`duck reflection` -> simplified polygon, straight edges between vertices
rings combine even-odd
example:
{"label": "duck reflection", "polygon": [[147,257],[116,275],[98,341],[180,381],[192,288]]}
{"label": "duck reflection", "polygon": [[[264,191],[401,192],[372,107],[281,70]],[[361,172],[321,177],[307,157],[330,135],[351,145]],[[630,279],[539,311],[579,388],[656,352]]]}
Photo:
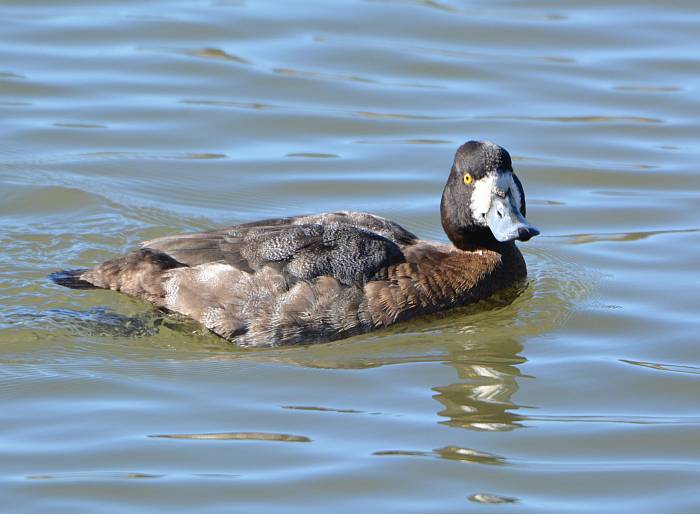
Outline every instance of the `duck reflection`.
{"label": "duck reflection", "polygon": [[[310,368],[339,369],[365,369],[397,364],[438,362],[446,364],[455,369],[459,380],[445,385],[437,385],[431,388],[436,394],[432,397],[442,405],[436,414],[444,419],[439,422],[448,426],[479,431],[508,431],[521,427],[526,416],[517,412],[526,407],[513,402],[512,398],[519,388],[518,382],[527,376],[522,374],[518,366],[527,361],[521,354],[523,347],[519,340],[523,327],[515,326],[512,302],[523,290],[515,288],[475,307],[470,307],[442,316],[417,320],[375,336],[360,336],[338,342],[303,347],[274,349],[263,352],[236,352],[225,357],[280,362]],[[446,454],[463,460],[464,455],[447,449]],[[284,408],[302,408],[297,405]]]}
{"label": "duck reflection", "polygon": [[418,332],[395,334],[373,343],[349,342],[345,344],[334,343],[308,348],[302,353],[298,350],[279,350],[274,357],[268,351],[263,360],[289,363],[305,367],[332,369],[365,369],[397,364],[424,362],[442,362],[455,369],[459,380],[452,383],[432,387],[433,398],[442,405],[436,414],[442,418],[441,424],[459,428],[481,431],[508,431],[522,426],[521,421],[526,417],[517,412],[526,407],[513,402],[512,397],[519,389],[518,381],[528,377],[522,374],[518,366],[528,360],[519,354],[524,349],[515,337],[497,337],[498,327],[494,326],[486,333],[481,332],[464,334],[463,331],[470,332],[471,326],[457,331],[453,325],[450,332],[441,332],[439,349],[434,344],[427,346],[429,334]]}
{"label": "duck reflection", "polygon": [[432,388],[438,393],[432,397],[445,407],[437,414],[447,419],[440,423],[455,427],[483,431],[508,431],[523,426],[520,422],[524,417],[515,412],[524,407],[512,402],[512,396],[519,390],[518,379],[523,376],[517,366],[527,360],[519,355],[522,345],[512,338],[496,342],[490,341],[475,348],[471,346],[461,351],[451,352],[447,362],[457,370],[460,381],[448,385]]}
{"label": "duck reflection", "polygon": [[[85,324],[90,327],[93,334],[138,338],[147,337],[151,346],[162,344],[171,349],[184,350],[177,355],[184,360],[239,360],[285,363],[308,368],[341,369],[365,369],[397,364],[441,362],[455,369],[459,381],[432,387],[433,397],[441,405],[437,413],[443,425],[478,431],[507,431],[521,427],[526,416],[517,413],[524,408],[511,400],[519,388],[518,381],[525,378],[518,366],[527,360],[519,354],[524,350],[516,337],[523,329],[515,327],[513,311],[509,308],[518,289],[509,294],[501,296],[472,308],[466,308],[454,313],[415,321],[377,335],[356,337],[334,343],[259,351],[240,350],[212,336],[193,337],[193,325],[179,323],[161,315],[145,313],[130,317],[120,316],[110,311],[98,309],[83,314]],[[337,405],[284,405],[286,409],[365,413]],[[444,457],[462,460],[482,457],[447,448],[433,450]],[[77,319],[73,312],[66,313],[55,310],[48,313],[54,320]]]}

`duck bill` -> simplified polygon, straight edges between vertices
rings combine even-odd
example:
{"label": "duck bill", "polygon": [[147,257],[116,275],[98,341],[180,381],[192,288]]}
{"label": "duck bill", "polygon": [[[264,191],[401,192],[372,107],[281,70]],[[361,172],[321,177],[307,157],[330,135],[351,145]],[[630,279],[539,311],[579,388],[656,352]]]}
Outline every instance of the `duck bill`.
{"label": "duck bill", "polygon": [[534,226],[530,224],[527,220],[512,203],[509,197],[502,197],[494,194],[492,198],[491,205],[486,216],[486,222],[497,241],[502,242],[508,242],[518,240],[523,241],[527,241],[533,237],[539,235],[540,231]]}

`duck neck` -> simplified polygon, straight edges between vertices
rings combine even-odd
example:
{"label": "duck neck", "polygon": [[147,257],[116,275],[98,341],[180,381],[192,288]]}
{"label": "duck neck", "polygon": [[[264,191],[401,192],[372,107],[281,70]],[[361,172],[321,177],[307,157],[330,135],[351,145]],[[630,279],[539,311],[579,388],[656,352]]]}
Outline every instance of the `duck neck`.
{"label": "duck neck", "polygon": [[446,234],[455,247],[464,251],[491,250],[500,254],[507,253],[516,248],[514,242],[508,242],[504,243],[496,240],[490,230],[486,227],[472,225],[466,226],[460,226],[452,222],[452,217],[447,213],[442,215],[442,221],[443,228]]}
{"label": "duck neck", "polygon": [[492,252],[499,255],[499,259],[501,263],[500,270],[507,270],[511,277],[524,278],[527,274],[526,266],[524,258],[514,241],[506,242],[499,242],[495,240],[489,230],[489,237],[484,236],[475,238],[473,232],[449,232],[446,230],[448,236],[456,248],[465,252]]}
{"label": "duck neck", "polygon": [[514,242],[503,243],[497,242],[460,242],[460,244],[456,244],[452,241],[455,247],[463,251],[469,251],[488,250],[503,255],[510,255],[518,250]]}
{"label": "duck neck", "polygon": [[518,251],[514,241],[506,242],[500,242],[496,240],[488,229],[485,231],[446,231],[448,237],[455,247],[463,251],[489,250],[502,255],[508,255]]}

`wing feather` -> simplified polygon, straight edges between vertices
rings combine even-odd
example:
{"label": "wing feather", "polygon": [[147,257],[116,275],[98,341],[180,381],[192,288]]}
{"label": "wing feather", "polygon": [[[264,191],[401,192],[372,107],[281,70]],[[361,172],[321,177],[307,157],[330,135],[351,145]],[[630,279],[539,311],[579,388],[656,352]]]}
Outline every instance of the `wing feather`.
{"label": "wing feather", "polygon": [[363,284],[383,273],[387,266],[406,261],[401,248],[416,241],[416,237],[397,224],[386,219],[366,213],[350,212],[338,212],[313,215],[263,220],[206,232],[163,237],[142,243],[142,247],[164,253],[182,264],[190,267],[213,262],[224,262],[242,271],[253,273],[266,266],[279,269],[290,283],[302,280],[310,280],[322,276],[331,276],[343,284]]}

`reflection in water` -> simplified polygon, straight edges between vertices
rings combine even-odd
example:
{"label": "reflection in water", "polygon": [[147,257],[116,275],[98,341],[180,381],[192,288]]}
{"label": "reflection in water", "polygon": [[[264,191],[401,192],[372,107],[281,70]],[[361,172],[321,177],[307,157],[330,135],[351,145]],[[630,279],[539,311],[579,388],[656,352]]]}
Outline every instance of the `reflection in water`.
{"label": "reflection in water", "polygon": [[311,439],[305,436],[273,433],[249,432],[227,432],[223,433],[180,434],[158,434],[150,435],[151,438],[183,439],[202,440],[243,440],[285,442],[311,442]]}
{"label": "reflection in water", "polygon": [[251,64],[250,61],[216,48],[204,48],[200,49],[188,50],[184,52],[187,55],[197,57],[210,58],[236,62],[242,64]]}
{"label": "reflection in water", "polygon": [[700,232],[700,229],[694,228],[688,229],[661,230],[651,231],[642,231],[623,233],[617,233],[595,234],[588,233],[584,234],[576,234],[555,236],[566,240],[568,244],[585,244],[601,242],[616,242],[614,241],[625,242],[643,240],[653,236],[671,234],[684,234]]}
{"label": "reflection in water", "polygon": [[64,330],[76,334],[100,337],[125,337],[134,338],[155,336],[164,326],[172,330],[182,330],[187,324],[183,322],[177,322],[166,317],[154,310],[131,316],[122,314],[105,307],[94,307],[83,310],[78,310],[62,308],[48,309],[38,312],[30,309],[16,308],[5,314],[4,320],[0,320],[0,327],[4,328],[14,326],[18,327],[40,325],[43,329]]}
{"label": "reflection in water", "polygon": [[[471,334],[465,341],[464,334],[458,349],[452,348],[443,361],[456,369],[460,381],[447,385],[432,388],[438,393],[432,397],[444,407],[436,414],[447,419],[439,423],[453,427],[481,431],[508,431],[522,427],[520,421],[526,418],[513,412],[524,407],[512,402],[512,396],[518,389],[518,379],[524,377],[517,366],[527,360],[518,354],[524,348],[515,339],[477,336]],[[509,461],[506,457],[467,447],[450,445],[428,451],[420,450],[386,450],[374,452],[377,456],[429,457],[475,464],[504,465]],[[504,503],[516,500],[496,501],[497,497],[491,495],[477,494],[469,498],[473,501],[487,503]]]}
{"label": "reflection in water", "polygon": [[[349,414],[364,414],[365,412],[360,410],[352,409],[340,409],[327,407],[307,406],[303,406],[287,405],[281,407],[284,409],[291,410],[310,411],[327,412],[331,412]],[[373,411],[372,415],[376,415],[381,414]]]}
{"label": "reflection in water", "polygon": [[[309,368],[342,369],[364,369],[396,364],[443,362],[454,368],[460,381],[432,387],[434,399],[443,406],[436,414],[446,419],[440,422],[453,427],[484,431],[507,431],[521,426],[523,416],[514,412],[524,407],[512,402],[512,396],[518,389],[518,379],[523,376],[517,366],[527,361],[520,354],[524,348],[513,335],[504,337],[502,328],[514,324],[512,310],[504,308],[517,298],[521,289],[516,288],[475,306],[469,306],[452,315],[446,314],[440,319],[419,320],[373,336],[363,336],[333,343],[294,348],[286,348],[258,351],[243,351],[224,343],[211,347],[211,339],[218,342],[214,336],[204,338],[202,344],[215,351],[206,358],[214,360],[245,359],[267,362],[281,362]],[[197,343],[191,335],[195,325],[174,320],[154,310],[132,316],[125,316],[105,308],[93,308],[81,312],[68,309],[55,309],[14,317],[35,323],[38,316],[56,328],[70,326],[70,331],[109,337],[152,337],[163,330],[170,346],[176,342],[172,337],[178,334],[183,338],[183,345],[191,349]],[[346,408],[341,405],[284,405],[284,409],[359,414],[377,414]],[[441,457],[464,460],[474,460],[474,450],[456,448],[443,448],[433,452]],[[446,344],[426,352],[428,340],[433,340],[437,331]]]}
{"label": "reflection in water", "polygon": [[663,371],[700,375],[700,367],[696,366],[675,364],[669,364],[639,361],[624,359],[620,359],[620,361],[631,365]]}
{"label": "reflection in water", "polygon": [[[499,335],[504,323],[513,325],[514,319],[497,308],[485,310],[482,304],[482,312],[475,316],[473,306],[455,316],[442,320],[442,325],[433,320],[423,328],[424,321],[418,320],[408,326],[413,330],[424,328],[416,332],[388,334],[369,341],[357,338],[312,347],[276,350],[258,354],[266,361],[284,362],[305,367],[332,369],[364,369],[396,364],[442,362],[454,368],[459,378],[459,382],[431,387],[437,393],[432,397],[443,406],[436,414],[446,419],[440,423],[454,427],[482,431],[507,431],[520,427],[525,416],[513,412],[525,407],[512,402],[512,396],[518,389],[518,379],[525,377],[517,366],[527,361],[519,354],[524,348],[514,336],[506,337]],[[432,455],[461,460],[474,460],[477,453],[472,450],[452,447],[408,454]],[[365,412],[334,406],[283,406],[289,409],[365,414]],[[426,353],[428,339],[432,341],[436,332],[440,332],[441,339],[446,343],[438,354],[433,346],[430,353]],[[387,450],[376,454],[382,455],[406,454],[402,451]],[[481,318],[491,319],[490,326],[480,322]],[[246,358],[257,359],[255,354],[247,354]],[[503,296],[493,302],[504,302]],[[501,457],[488,456],[496,460]]]}
{"label": "reflection in water", "polygon": [[[521,338],[556,325],[570,305],[568,288],[573,281],[543,280],[534,265],[530,285],[505,291],[484,302],[455,311],[412,321],[376,335],[358,337],[333,343],[303,348],[280,349],[257,354],[266,361],[284,362],[305,367],[333,369],[364,369],[396,364],[425,363],[434,362],[447,364],[454,369],[459,380],[445,384],[430,384],[434,399],[441,405],[435,412],[442,419],[438,422],[451,427],[480,431],[508,431],[521,427],[526,416],[517,412],[526,407],[513,402],[512,397],[519,389],[519,380],[532,378],[521,373],[519,366],[528,360],[522,354]],[[478,450],[456,446],[446,446],[438,449],[383,448],[374,455],[400,455],[434,457],[487,464],[503,464],[506,458]],[[320,412],[364,413],[334,405],[322,405],[306,408]],[[546,318],[535,315],[532,310],[544,295],[551,309],[534,309]],[[548,272],[552,273],[558,267],[548,266]],[[253,353],[245,357],[258,359]]]}
{"label": "reflection in water", "polygon": [[506,459],[503,457],[468,448],[453,446],[448,446],[436,449],[430,452],[422,451],[392,450],[374,452],[373,455],[380,456],[440,457],[449,460],[473,463],[495,465],[501,465],[506,463]]}
{"label": "reflection in water", "polygon": [[493,504],[514,503],[518,502],[518,499],[510,497],[484,493],[477,493],[470,496],[468,500],[478,503]]}
{"label": "reflection in water", "polygon": [[501,465],[506,463],[506,459],[503,457],[485,452],[472,449],[454,446],[446,446],[446,447],[435,449],[434,453],[445,459],[459,461],[495,465]]}
{"label": "reflection in water", "polygon": [[146,337],[155,335],[164,321],[163,317],[152,313],[130,316],[123,315],[105,307],[95,307],[90,309],[80,310],[62,308],[49,309],[39,312],[30,309],[22,308],[8,309],[0,323],[0,327],[43,325],[55,329],[65,329],[77,333],[95,336],[130,337]]}
{"label": "reflection in water", "polygon": [[433,388],[438,394],[433,397],[445,407],[437,414],[449,419],[441,423],[455,427],[484,431],[507,431],[522,426],[519,422],[523,417],[511,411],[522,408],[511,400],[513,394],[518,390],[517,377],[521,377],[520,370],[514,365],[526,361],[517,354],[522,350],[522,345],[511,339],[495,344],[491,342],[483,344],[481,350],[487,354],[486,359],[472,349],[452,355],[448,363],[456,369],[461,381],[450,385]]}
{"label": "reflection in water", "polygon": [[136,50],[144,52],[167,53],[172,53],[194,57],[219,60],[248,65],[252,64],[250,61],[239,56],[229,53],[217,48],[199,48],[191,49],[169,48],[147,47],[140,47]]}

